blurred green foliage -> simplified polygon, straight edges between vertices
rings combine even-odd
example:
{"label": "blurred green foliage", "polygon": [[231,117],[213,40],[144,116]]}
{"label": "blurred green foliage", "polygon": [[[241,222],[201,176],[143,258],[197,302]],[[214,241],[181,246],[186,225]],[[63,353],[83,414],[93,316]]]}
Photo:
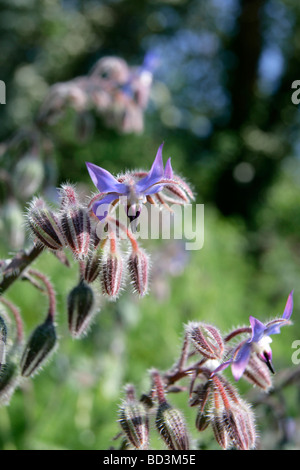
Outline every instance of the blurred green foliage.
{"label": "blurred green foliage", "polygon": [[[0,409],[0,449],[106,449],[116,444],[112,440],[119,430],[116,420],[124,384],[136,383],[139,394],[149,389],[147,372],[152,366],[162,370],[170,368],[179,353],[184,324],[191,320],[210,321],[227,333],[234,326],[247,324],[250,314],[264,321],[282,313],[288,293],[295,288],[294,326],[283,329],[281,335],[273,338],[274,365],[277,371],[291,367],[292,342],[300,337],[298,289],[300,278],[299,113],[297,107],[291,103],[291,83],[298,78],[300,62],[299,38],[300,7],[298,0],[202,0],[110,1],[0,0],[0,78],[7,84],[7,105],[0,107],[0,140],[8,139],[19,128],[30,122],[51,84],[86,74],[98,58],[110,54],[121,56],[131,64],[140,64],[149,48],[161,54],[161,65],[156,72],[151,102],[145,118],[145,132],[140,135],[121,135],[105,128],[96,120],[93,134],[86,142],[79,142],[74,131],[74,113],[70,113],[49,131],[54,143],[48,169],[58,184],[67,180],[87,190],[94,190],[85,168],[85,161],[91,161],[116,174],[126,169],[149,167],[161,142],[165,140],[164,157],[172,156],[174,170],[192,182],[197,194],[197,203],[205,203],[205,242],[202,250],[190,253],[182,271],[171,273],[153,264],[152,289],[147,297],[139,302],[126,291],[116,303],[105,303],[88,335],[80,341],[71,340],[67,330],[66,297],[77,281],[77,269],[62,267],[50,253],[44,254],[35,265],[51,278],[57,290],[60,347],[49,365],[33,381],[25,381],[13,397],[10,406]],[[7,294],[21,308],[27,335],[46,313],[41,294],[26,282],[17,282]],[[273,412],[260,406],[256,408],[263,449],[280,447],[280,431]],[[169,397],[182,408],[194,439],[199,441],[202,448],[216,447],[209,431],[200,436],[193,430],[196,411],[187,407],[187,392]],[[291,446],[300,447],[299,396],[295,386],[283,392],[287,415],[295,420],[297,428]],[[147,242],[144,247],[153,255],[167,249],[164,244]],[[1,257],[5,259],[12,248],[2,235]],[[250,387],[241,382],[240,387],[248,395]],[[2,234],[7,229],[2,216]],[[1,200],[7,196],[2,188]]]}

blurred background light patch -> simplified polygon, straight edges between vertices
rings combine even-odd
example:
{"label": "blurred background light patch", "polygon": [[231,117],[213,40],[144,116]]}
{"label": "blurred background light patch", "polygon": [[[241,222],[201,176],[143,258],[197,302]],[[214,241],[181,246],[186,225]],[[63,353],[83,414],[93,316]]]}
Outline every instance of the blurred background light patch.
{"label": "blurred background light patch", "polygon": [[233,175],[236,180],[241,183],[247,183],[251,182],[254,177],[255,173],[255,170],[253,166],[249,163],[245,162],[240,162],[234,169]]}

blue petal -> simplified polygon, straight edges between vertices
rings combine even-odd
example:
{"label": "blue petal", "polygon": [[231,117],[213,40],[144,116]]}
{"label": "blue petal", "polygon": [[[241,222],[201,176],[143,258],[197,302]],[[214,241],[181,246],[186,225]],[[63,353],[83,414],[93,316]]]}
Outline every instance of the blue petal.
{"label": "blue petal", "polygon": [[104,220],[106,217],[108,213],[109,209],[110,206],[113,201],[119,198],[119,194],[117,193],[110,193],[102,198],[100,201],[95,202],[92,209],[94,213],[100,221]]}
{"label": "blue petal", "polygon": [[232,362],[231,358],[230,360],[227,361],[223,363],[219,366],[211,373],[211,377],[212,377],[219,372],[220,372],[226,369]]}
{"label": "blue petal", "polygon": [[173,172],[171,164],[171,158],[169,158],[166,164],[164,172],[164,177],[168,179],[173,179]]}
{"label": "blue petal", "polygon": [[106,170],[91,163],[85,162],[90,176],[94,184],[101,193],[105,193],[114,192],[121,194],[125,194],[127,191],[127,187],[123,184],[118,182],[111,173]]}
{"label": "blue petal", "polygon": [[252,336],[250,341],[249,342],[249,343],[254,342],[258,342],[264,335],[264,334],[266,327],[264,324],[257,319],[251,316],[250,315],[249,320],[251,325],[252,331]]}
{"label": "blue petal", "polygon": [[283,326],[290,324],[289,320],[283,319],[277,319],[267,323],[264,335],[268,336],[272,334],[279,334],[280,332],[280,328]]}
{"label": "blue petal", "polygon": [[246,368],[250,358],[251,352],[251,343],[245,342],[237,352],[234,360],[232,363],[231,367],[233,376],[237,382],[240,378],[241,378]]}
{"label": "blue petal", "polygon": [[293,308],[293,289],[290,293],[286,303],[286,305],[283,313],[282,318],[285,319],[289,320],[292,314]]}
{"label": "blue petal", "polygon": [[149,172],[146,176],[136,183],[136,188],[137,192],[144,193],[146,192],[147,188],[148,188],[154,184],[158,183],[164,176],[164,169],[162,155],[162,149],[163,145],[162,143],[157,152],[157,154],[151,168]]}

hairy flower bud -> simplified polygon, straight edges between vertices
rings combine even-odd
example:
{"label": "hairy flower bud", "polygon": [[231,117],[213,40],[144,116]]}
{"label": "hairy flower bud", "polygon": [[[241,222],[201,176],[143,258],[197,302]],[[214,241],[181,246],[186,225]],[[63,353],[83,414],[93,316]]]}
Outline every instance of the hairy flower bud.
{"label": "hairy flower bud", "polygon": [[41,244],[46,247],[52,250],[59,250],[64,246],[64,241],[59,222],[58,216],[49,209],[47,208],[45,203],[42,199],[38,198],[34,198],[30,206],[28,211],[27,218],[28,225],[31,230]]}
{"label": "hairy flower bud", "polygon": [[209,426],[210,422],[210,420],[209,415],[202,411],[202,410],[199,406],[197,413],[195,423],[196,429],[201,432],[202,431],[203,431]]}
{"label": "hairy flower bud", "polygon": [[128,392],[128,387],[127,389],[127,399],[123,404],[120,409],[119,416],[119,421],[122,429],[126,435],[129,442],[137,449],[144,450],[148,448],[149,428],[149,423],[148,416],[146,410],[144,406],[141,402],[138,402],[132,394]]}
{"label": "hairy flower bud", "polygon": [[244,372],[243,376],[247,381],[260,388],[266,391],[270,390],[272,387],[272,380],[271,376],[270,371],[267,365],[263,362],[253,353],[250,358],[247,366]]}
{"label": "hairy flower bud", "polygon": [[203,384],[198,385],[198,387],[193,391],[193,395],[190,401],[189,406],[198,406],[198,409],[196,417],[196,428],[200,431],[206,429],[209,424],[209,416],[206,410],[207,405],[211,394],[211,385],[209,381],[208,381]]}
{"label": "hairy flower bud", "polygon": [[61,225],[64,238],[67,245],[72,251],[76,259],[81,260],[88,256],[91,232],[91,224],[88,210],[80,205],[76,191],[72,185],[65,184],[60,188],[61,208]]}
{"label": "hairy flower bud", "polygon": [[186,327],[186,331],[188,338],[198,352],[208,359],[221,359],[223,355],[224,347],[223,340],[218,330],[214,327],[210,325],[202,323],[190,322]]}
{"label": "hairy flower bud", "polygon": [[91,228],[90,219],[88,213],[86,209],[81,207],[70,207],[64,211],[61,216],[61,225],[65,241],[72,251],[76,259],[82,260],[88,255],[90,238]]}
{"label": "hairy flower bud", "polygon": [[84,269],[82,274],[86,282],[91,283],[95,281],[99,277],[101,270],[101,263],[102,251],[99,247],[99,239],[95,234],[91,239],[90,246],[91,250],[87,257],[85,261]]}
{"label": "hairy flower bud", "polygon": [[224,449],[228,449],[228,436],[226,428],[224,424],[223,417],[216,413],[214,413],[213,417],[211,420],[212,429],[216,440],[219,445]]}
{"label": "hairy flower bud", "polygon": [[165,401],[159,404],[156,416],[156,427],[168,448],[171,450],[189,450],[189,440],[185,423],[183,418],[181,414],[178,410],[171,407],[172,406]]}
{"label": "hairy flower bud", "polygon": [[61,210],[67,209],[67,208],[71,207],[75,207],[79,205],[78,197],[77,193],[73,185],[69,184],[62,184],[59,191],[60,199],[60,206]]}
{"label": "hairy flower bud", "polygon": [[36,328],[31,335],[24,349],[20,363],[21,371],[21,375],[24,377],[28,377],[34,375],[40,368],[52,352],[53,352],[57,342],[57,337],[52,317],[48,316],[44,323],[43,323]]}
{"label": "hairy flower bud", "polygon": [[144,296],[147,292],[148,288],[148,276],[149,262],[147,254],[141,249],[136,250],[138,251],[133,251],[130,255],[128,261],[128,268],[132,284],[135,290],[140,296]]}
{"label": "hairy flower bud", "polygon": [[234,406],[229,410],[224,410],[223,415],[223,422],[229,437],[234,447],[239,450],[250,450],[253,446],[252,436],[249,431],[248,415],[239,407]]}
{"label": "hairy flower bud", "polygon": [[69,330],[73,338],[80,338],[86,331],[93,317],[95,312],[94,308],[94,294],[92,289],[88,286],[86,282],[82,280],[75,288],[73,288],[68,297],[68,302],[67,306],[68,312],[68,322]]}
{"label": "hairy flower bud", "polygon": [[239,450],[249,450],[254,448],[256,437],[253,413],[247,403],[241,399],[236,389],[222,376],[216,375],[212,377],[214,389],[214,396],[212,411],[212,426],[216,439],[221,446],[226,449],[232,446]]}
{"label": "hairy flower bud", "polygon": [[101,267],[102,268],[101,277],[103,293],[108,295],[112,299],[116,299],[120,291],[122,285],[123,275],[123,262],[122,257],[120,252],[116,250],[114,251],[105,250],[102,260]]}

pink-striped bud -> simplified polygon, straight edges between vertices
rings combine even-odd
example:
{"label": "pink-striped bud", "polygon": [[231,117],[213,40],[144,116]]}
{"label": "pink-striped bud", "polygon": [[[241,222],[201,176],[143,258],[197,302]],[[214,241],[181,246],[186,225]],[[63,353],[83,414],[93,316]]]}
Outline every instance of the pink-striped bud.
{"label": "pink-striped bud", "polygon": [[254,448],[255,444],[255,434],[254,423],[251,415],[250,414],[250,410],[245,411],[240,404],[240,406],[232,406],[230,410],[224,410],[223,417],[225,427],[232,444],[236,449],[241,450],[249,450]]}
{"label": "pink-striped bud", "polygon": [[172,407],[166,400],[165,387],[163,379],[157,370],[153,369],[151,372],[153,383],[154,394],[158,402],[155,424],[157,429],[165,443],[170,450],[189,450],[189,440],[185,422],[180,412]]}
{"label": "pink-striped bud", "polygon": [[210,325],[202,323],[190,322],[186,327],[186,333],[189,340],[197,351],[206,358],[214,360],[222,358],[224,350],[224,345],[222,337],[219,331],[214,327]]}
{"label": "pink-striped bud", "polygon": [[52,250],[60,250],[64,245],[64,240],[60,225],[58,216],[48,208],[43,200],[39,198],[34,198],[29,208],[27,215],[27,221],[28,225],[32,232],[37,238],[40,243],[44,246]]}
{"label": "pink-striped bud", "polygon": [[144,450],[148,449],[149,429],[149,421],[147,413],[145,408],[143,404],[135,399],[134,390],[132,386],[128,386],[126,392],[127,392],[127,396],[126,400],[123,404],[120,409],[119,416],[119,420],[121,427],[125,434],[129,442],[137,449]]}
{"label": "pink-striped bud", "polygon": [[70,184],[62,184],[59,192],[60,194],[60,205],[61,211],[70,207],[74,207],[78,206],[79,202],[77,193],[74,187]]}
{"label": "pink-striped bud", "polygon": [[258,356],[252,354],[243,375],[244,378],[249,382],[265,391],[269,391],[272,387],[272,380],[271,376],[270,371],[266,363],[261,360]]}
{"label": "pink-striped bud", "polygon": [[165,443],[170,450],[189,450],[189,440],[185,422],[181,414],[178,410],[173,408],[170,404],[165,401],[159,404],[156,416],[156,427]]}
{"label": "pink-striped bud", "polygon": [[224,424],[223,416],[222,415],[215,412],[211,420],[212,429],[216,440],[219,445],[224,449],[228,449],[229,445],[228,444],[229,441],[227,432],[226,427]]}
{"label": "pink-striped bud", "polygon": [[123,276],[123,262],[122,257],[120,252],[116,248],[112,251],[109,249],[104,250],[101,266],[102,270],[101,275],[103,293],[108,296],[112,299],[116,299],[120,292],[122,286]]}
{"label": "pink-striped bud", "polygon": [[99,247],[99,240],[96,235],[91,238],[90,251],[85,261],[84,269],[82,274],[86,282],[91,283],[97,279],[100,274],[101,270],[101,259],[102,253]]}
{"label": "pink-striped bud", "polygon": [[254,416],[250,408],[246,402],[241,399],[236,389],[222,376],[215,375],[212,379],[214,388],[214,399],[211,413],[212,415],[211,421],[216,440],[225,449],[233,447],[239,450],[249,450],[255,447],[256,436],[254,420]]}
{"label": "pink-striped bud", "polygon": [[64,238],[67,245],[72,251],[75,258],[79,260],[83,259],[88,255],[89,249],[91,230],[91,224],[88,210],[80,205],[76,191],[72,185],[63,185],[60,190],[61,204],[61,225]]}
{"label": "pink-striped bud", "polygon": [[70,248],[72,252],[76,259],[82,260],[87,256],[89,251],[90,233],[91,229],[90,220],[87,210],[85,208],[78,207],[74,208],[70,208],[64,211],[61,217],[61,224],[64,237],[67,244]]}
{"label": "pink-striped bud", "polygon": [[141,249],[132,252],[128,260],[128,268],[132,284],[134,289],[141,297],[145,295],[148,289],[148,282],[149,260],[147,254]]}

